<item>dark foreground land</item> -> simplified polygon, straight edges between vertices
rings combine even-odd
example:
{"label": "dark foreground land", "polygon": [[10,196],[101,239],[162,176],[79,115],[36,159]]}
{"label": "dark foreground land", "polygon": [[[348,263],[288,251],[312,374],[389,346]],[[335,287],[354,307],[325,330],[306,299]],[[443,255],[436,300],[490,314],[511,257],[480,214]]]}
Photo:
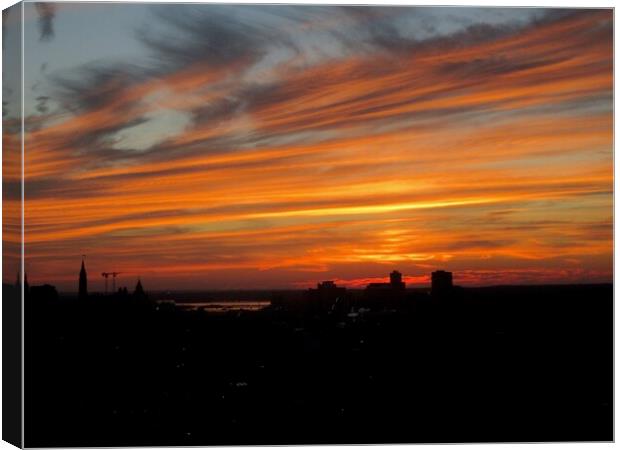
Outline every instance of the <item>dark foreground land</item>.
{"label": "dark foreground land", "polygon": [[47,298],[44,290],[28,298],[26,307],[25,446],[86,446],[464,442],[507,441],[607,441],[613,440],[613,294],[612,285],[591,286],[506,287],[462,290],[446,299],[411,293],[386,309],[376,305],[356,313],[333,311],[299,311],[280,306],[257,312],[218,314],[182,310],[128,297],[81,301]]}

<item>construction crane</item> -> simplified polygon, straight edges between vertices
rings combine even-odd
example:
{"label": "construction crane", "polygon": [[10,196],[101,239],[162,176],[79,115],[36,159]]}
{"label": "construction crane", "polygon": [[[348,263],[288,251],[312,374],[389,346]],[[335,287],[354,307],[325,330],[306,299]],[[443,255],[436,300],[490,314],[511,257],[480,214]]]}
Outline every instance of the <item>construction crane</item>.
{"label": "construction crane", "polygon": [[108,277],[112,275],[113,281],[112,279],[113,286],[112,284],[113,293],[117,292],[116,291],[116,286],[115,282],[117,274],[118,275],[122,273],[120,272],[102,272],[101,274],[105,279],[105,293],[107,296],[108,292]]}

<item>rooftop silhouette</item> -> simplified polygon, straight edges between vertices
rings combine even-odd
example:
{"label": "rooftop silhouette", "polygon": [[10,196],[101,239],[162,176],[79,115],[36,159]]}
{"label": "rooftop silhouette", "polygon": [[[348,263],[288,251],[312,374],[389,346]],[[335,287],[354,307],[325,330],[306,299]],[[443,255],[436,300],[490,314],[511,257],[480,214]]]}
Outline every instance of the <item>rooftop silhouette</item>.
{"label": "rooftop silhouette", "polygon": [[79,274],[78,291],[78,295],[81,300],[86,300],[88,297],[88,287],[87,274],[84,262],[84,258],[82,258],[81,268]]}
{"label": "rooftop silhouette", "polygon": [[[407,288],[399,271],[392,271],[387,283],[369,284],[365,290],[348,289],[328,279],[305,291],[219,293],[220,298],[247,304],[252,298],[271,299],[257,309],[189,307],[163,293],[147,296],[140,278],[131,294],[125,287],[108,295],[87,293],[87,271],[82,260],[78,283],[82,287],[77,296],[60,295],[52,285],[31,286],[26,298],[26,387],[27,393],[26,446],[190,445],[439,442],[606,440],[612,439],[613,372],[612,333],[613,290],[611,285],[505,287],[464,289],[453,286],[451,272],[433,271],[431,289]],[[216,293],[198,295],[185,301],[203,303]],[[20,287],[4,285],[7,301]]]}

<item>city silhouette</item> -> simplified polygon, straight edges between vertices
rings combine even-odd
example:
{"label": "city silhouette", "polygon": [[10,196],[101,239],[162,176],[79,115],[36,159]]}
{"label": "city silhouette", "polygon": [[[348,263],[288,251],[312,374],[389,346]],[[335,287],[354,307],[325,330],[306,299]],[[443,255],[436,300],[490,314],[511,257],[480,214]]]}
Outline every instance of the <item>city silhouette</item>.
{"label": "city silhouette", "polygon": [[[112,292],[93,292],[84,259],[76,276],[77,294],[60,295],[53,285],[29,285],[24,275],[25,318],[25,443],[29,446],[206,445],[436,442],[603,441],[612,440],[612,285],[504,286],[468,289],[453,285],[452,272],[433,271],[430,288],[408,288],[397,270],[390,272],[388,283],[371,283],[364,289],[347,289],[328,279],[307,290],[189,293],[172,300],[169,292],[149,292],[138,278],[133,290],[123,286]],[[3,285],[5,302],[19,302],[20,276],[14,286]],[[259,308],[247,307],[260,300]]]}
{"label": "city silhouette", "polygon": [[143,2],[21,2],[3,10],[3,238],[3,439],[22,447],[63,447],[613,441],[614,119],[614,8],[287,4],[234,4]]}

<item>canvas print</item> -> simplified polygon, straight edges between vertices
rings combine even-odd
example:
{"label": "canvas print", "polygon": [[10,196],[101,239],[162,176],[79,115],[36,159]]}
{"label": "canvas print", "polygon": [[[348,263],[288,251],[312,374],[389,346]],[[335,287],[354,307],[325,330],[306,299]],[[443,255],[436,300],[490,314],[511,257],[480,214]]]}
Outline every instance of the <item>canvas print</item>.
{"label": "canvas print", "polygon": [[5,440],[25,447],[158,446],[613,441],[613,10],[609,8],[552,8],[133,3],[22,2],[3,11],[3,264]]}

